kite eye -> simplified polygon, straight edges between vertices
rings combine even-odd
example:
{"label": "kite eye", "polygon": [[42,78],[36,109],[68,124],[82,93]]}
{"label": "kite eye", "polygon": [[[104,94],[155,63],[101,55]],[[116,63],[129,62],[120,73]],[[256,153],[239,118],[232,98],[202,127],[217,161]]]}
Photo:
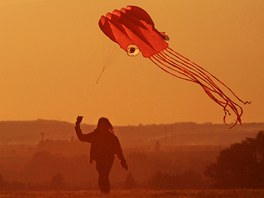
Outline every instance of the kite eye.
{"label": "kite eye", "polygon": [[129,45],[127,48],[127,54],[130,56],[135,56],[139,54],[140,52],[140,51],[136,45]]}

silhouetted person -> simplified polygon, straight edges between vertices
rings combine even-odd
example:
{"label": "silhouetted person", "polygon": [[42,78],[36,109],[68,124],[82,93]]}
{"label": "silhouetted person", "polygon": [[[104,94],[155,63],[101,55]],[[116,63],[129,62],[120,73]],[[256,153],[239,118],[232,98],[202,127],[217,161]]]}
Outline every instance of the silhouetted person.
{"label": "silhouetted person", "polygon": [[81,124],[83,117],[78,115],[76,122],[75,129],[79,140],[86,142],[91,143],[90,154],[90,162],[92,163],[93,160],[96,161],[96,167],[99,176],[98,183],[101,193],[109,193],[110,191],[109,175],[113,164],[114,158],[115,153],[121,162],[122,167],[127,170],[128,168],[126,161],[123,155],[120,143],[117,137],[113,132],[113,127],[110,122],[107,118],[100,118],[98,122],[97,127],[93,132],[87,134],[83,134],[80,127],[80,122]]}

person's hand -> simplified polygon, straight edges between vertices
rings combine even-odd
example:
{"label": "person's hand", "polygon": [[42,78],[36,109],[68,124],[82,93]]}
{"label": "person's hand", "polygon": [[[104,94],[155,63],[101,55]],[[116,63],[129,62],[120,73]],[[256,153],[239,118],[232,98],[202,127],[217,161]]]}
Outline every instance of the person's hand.
{"label": "person's hand", "polygon": [[126,170],[128,170],[128,166],[126,162],[127,161],[121,161],[121,166]]}
{"label": "person's hand", "polygon": [[76,120],[76,125],[80,125],[81,121],[82,123],[83,116],[78,116]]}

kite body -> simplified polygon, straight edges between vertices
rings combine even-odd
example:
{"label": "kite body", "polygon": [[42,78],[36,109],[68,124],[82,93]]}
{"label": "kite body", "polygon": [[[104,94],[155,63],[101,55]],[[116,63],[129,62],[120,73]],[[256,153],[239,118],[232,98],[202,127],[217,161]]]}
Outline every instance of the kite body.
{"label": "kite body", "polygon": [[110,39],[119,44],[121,48],[125,50],[130,56],[137,55],[140,50],[143,56],[148,58],[160,51],[165,49],[168,47],[168,43],[164,39],[164,35],[154,28],[154,24],[152,20],[148,14],[142,9],[138,7],[134,6],[128,6],[127,8],[123,8],[120,10],[115,10],[111,13],[107,13],[106,16],[102,16],[99,22],[99,25],[101,29]]}
{"label": "kite body", "polygon": [[241,122],[241,117],[244,111],[238,103],[239,102],[245,104],[249,103],[249,102],[241,100],[232,90],[216,77],[197,64],[170,48],[167,42],[170,38],[164,33],[159,31],[155,28],[154,23],[148,13],[141,8],[134,6],[128,6],[119,10],[115,10],[101,17],[99,21],[99,25],[104,34],[126,51],[129,56],[134,56],[141,52],[144,57],[149,59],[160,68],[164,71],[178,78],[196,83],[201,86],[207,95],[214,101],[224,109],[224,121],[226,124],[226,115],[231,115],[231,110],[236,116],[233,126]]}

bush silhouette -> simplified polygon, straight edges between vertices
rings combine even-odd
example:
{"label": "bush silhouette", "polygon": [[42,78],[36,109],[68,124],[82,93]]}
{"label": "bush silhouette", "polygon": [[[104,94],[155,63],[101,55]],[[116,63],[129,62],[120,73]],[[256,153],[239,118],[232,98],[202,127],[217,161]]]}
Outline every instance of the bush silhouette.
{"label": "bush silhouette", "polygon": [[240,143],[233,144],[228,148],[221,151],[217,159],[216,163],[209,165],[206,170],[205,174],[213,179],[215,187],[226,188],[264,188],[264,132],[260,131],[255,138],[248,138],[244,140]]}

